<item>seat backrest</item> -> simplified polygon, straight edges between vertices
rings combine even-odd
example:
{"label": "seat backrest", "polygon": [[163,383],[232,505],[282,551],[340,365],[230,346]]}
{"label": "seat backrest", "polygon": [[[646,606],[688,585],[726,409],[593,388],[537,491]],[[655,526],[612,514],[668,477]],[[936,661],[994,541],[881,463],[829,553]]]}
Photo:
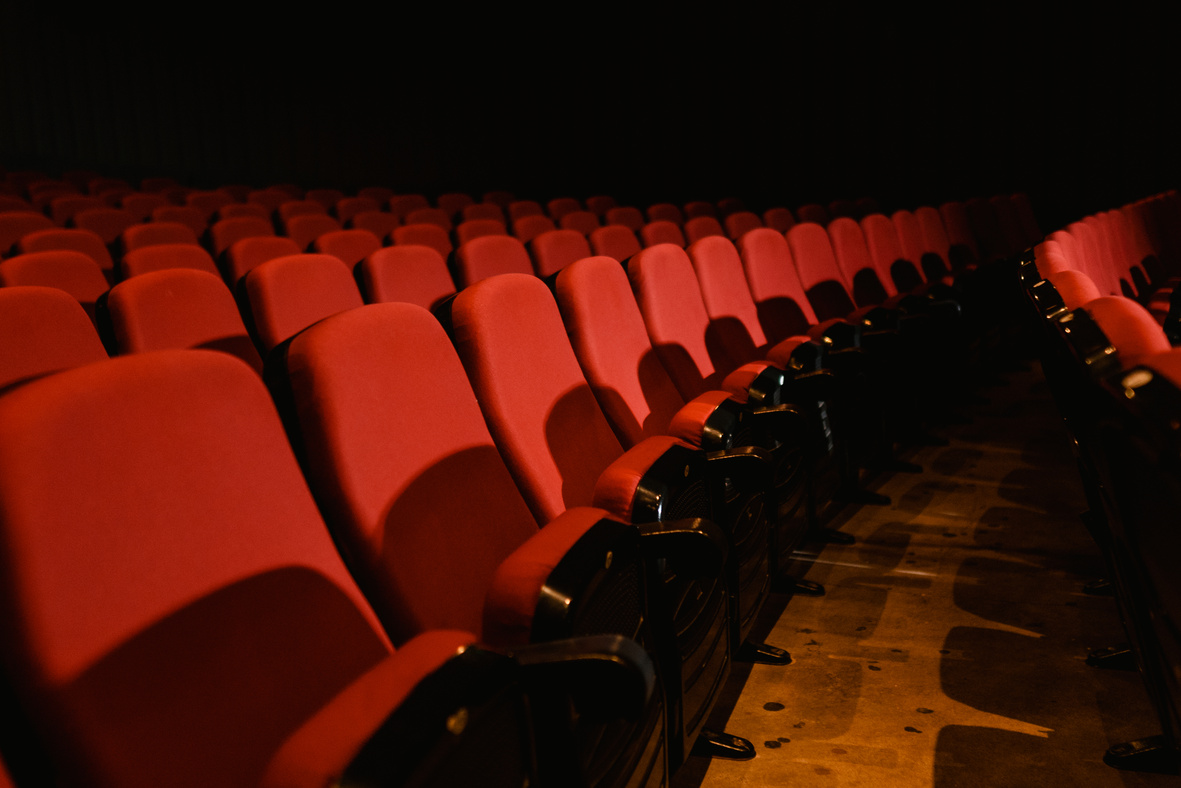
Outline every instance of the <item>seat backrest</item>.
{"label": "seat backrest", "polygon": [[[502,220],[491,218],[467,219],[458,224],[455,231],[457,242],[461,245],[469,240],[486,235],[507,235],[508,232]],[[497,206],[493,206],[499,210]]]}
{"label": "seat backrest", "polygon": [[615,224],[610,224],[595,230],[589,237],[592,252],[596,255],[611,257],[622,263],[642,248],[634,232],[627,226]]}
{"label": "seat backrest", "polygon": [[674,415],[685,402],[653,349],[624,269],[613,258],[598,256],[582,259],[564,268],[556,278],[555,293],[571,345],[601,408],[623,446],[630,448],[649,436],[665,434]]}
{"label": "seat backrest", "polygon": [[96,196],[74,195],[64,195],[51,200],[49,206],[49,217],[60,226],[64,226],[79,212],[87,209],[108,207],[103,201]]}
{"label": "seat backrest", "polygon": [[431,207],[430,203],[424,195],[418,194],[404,194],[390,197],[388,205],[391,213],[404,223],[406,215],[412,211]]}
{"label": "seat backrest", "polygon": [[767,209],[763,215],[763,222],[766,227],[773,229],[780,233],[786,233],[790,228],[796,224],[795,217],[788,208],[779,206]]}
{"label": "seat backrest", "polygon": [[682,248],[687,244],[680,225],[668,220],[654,220],[643,226],[640,231],[640,238],[645,248],[662,244],[673,244]]}
{"label": "seat backrest", "polygon": [[313,244],[313,251],[322,254],[328,254],[338,257],[351,269],[364,258],[382,248],[380,239],[372,233],[363,229],[347,229],[328,232],[318,237]]}
{"label": "seat backrest", "polygon": [[152,210],[151,219],[153,223],[161,223],[166,222],[182,224],[191,229],[195,236],[199,238],[205,233],[208,227],[210,217],[202,209],[191,206],[166,205]]}
{"label": "seat backrest", "polygon": [[769,342],[774,344],[791,336],[806,334],[809,328],[819,322],[799,280],[787,241],[782,234],[768,227],[747,232],[737,243],[748,286],[755,303],[760,323]]}
{"label": "seat backrest", "polygon": [[880,277],[860,227],[854,218],[845,216],[834,219],[828,226],[829,239],[844,281],[850,284],[849,290],[857,307],[864,307],[883,304],[888,297],[898,294],[891,279]]}
{"label": "seat backrest", "polygon": [[689,400],[705,391],[721,388],[722,379],[735,368],[721,344],[713,342],[709,318],[692,264],[684,249],[670,243],[647,248],[631,258],[628,265],[628,277],[652,345],[683,398]]}
{"label": "seat backrest", "polygon": [[334,215],[343,223],[347,224],[355,215],[364,211],[377,211],[381,209],[381,203],[372,197],[354,196],[352,197],[344,197],[337,201],[333,208]]}
{"label": "seat backrest", "polygon": [[604,216],[605,225],[622,225],[627,227],[634,233],[638,232],[645,223],[644,217],[641,211],[637,208],[633,206],[620,206],[609,209]]}
{"label": "seat backrest", "polygon": [[557,229],[557,225],[552,218],[543,214],[525,214],[513,220],[512,225],[512,234],[523,243],[527,243],[542,233]]}
{"label": "seat backrest", "polygon": [[141,220],[132,213],[124,209],[108,207],[103,207],[84,210],[74,215],[72,222],[74,227],[93,232],[101,238],[104,244],[109,246],[116,241],[124,230]]}
{"label": "seat backrest", "polygon": [[107,355],[95,327],[78,301],[65,291],[50,287],[28,286],[0,287],[0,387],[41,375],[106,359]]}
{"label": "seat backrest", "polygon": [[528,252],[521,241],[511,236],[484,236],[469,241],[456,250],[455,259],[455,272],[459,287],[463,288],[489,277],[507,273],[533,274],[534,267]]}
{"label": "seat backrest", "polygon": [[225,352],[240,358],[262,375],[262,363],[244,325],[233,296],[220,277],[201,270],[177,268],[145,273],[120,283],[110,290],[107,303],[114,341],[119,353],[126,354],[165,349],[203,348]]}
{"label": "seat backrest", "polygon": [[218,220],[234,218],[251,217],[271,222],[273,213],[264,205],[250,202],[232,203],[220,207],[215,215]]}
{"label": "seat backrest", "polygon": [[446,261],[437,251],[427,246],[403,245],[379,249],[364,259],[359,266],[360,283],[367,303],[403,302],[415,304],[429,310],[457,291]]}
{"label": "seat backrest", "polygon": [[686,220],[683,228],[686,240],[690,244],[702,238],[710,236],[725,236],[725,232],[720,222],[713,215],[699,215]]}
{"label": "seat backrest", "polygon": [[248,237],[235,242],[227,249],[223,257],[225,265],[225,275],[228,282],[235,284],[253,268],[268,260],[284,256],[299,254],[301,250],[293,239],[280,236],[270,237]]}
{"label": "seat backrest", "polygon": [[717,218],[717,211],[714,205],[708,201],[700,200],[694,200],[684,204],[683,211],[686,223],[694,218],[705,217]]}
{"label": "seat backrest", "polygon": [[155,208],[162,207],[168,204],[168,200],[164,195],[156,193],[132,193],[121,197],[119,203],[120,207],[132,214],[136,221],[142,222],[148,219]]}
{"label": "seat backrest", "polygon": [[284,361],[298,417],[308,479],[321,501],[326,519],[356,562],[380,616],[397,644],[427,629],[442,628],[481,632],[484,597],[495,569],[512,551],[537,533],[537,525],[498,453],[454,347],[436,318],[418,306],[402,303],[368,305],[321,321],[291,341]]}
{"label": "seat backrest", "polygon": [[1102,331],[1117,352],[1121,367],[1126,370],[1143,363],[1152,356],[1172,350],[1163,328],[1153,318],[1146,308],[1129,298],[1117,295],[1095,298],[1084,304],[1083,308]]}
{"label": "seat backrest", "polygon": [[453,338],[492,435],[537,522],[547,523],[569,508],[592,503],[599,474],[624,451],[600,409],[571,349],[554,297],[542,279],[522,274],[508,274],[485,279],[459,292],[452,305]]}
{"label": "seat backrest", "polygon": [[264,354],[308,326],[328,316],[363,305],[362,298],[349,268],[335,256],[319,254],[301,254],[273,259],[257,266],[245,276],[244,285],[258,344]]}
{"label": "seat backrest", "polygon": [[202,212],[207,223],[219,208],[236,201],[232,194],[220,190],[202,191],[188,193],[186,197],[185,204]]}
{"label": "seat backrest", "polygon": [[412,244],[429,246],[435,249],[444,257],[449,257],[453,249],[451,239],[448,231],[434,224],[426,223],[422,224],[409,224],[394,228],[390,234],[394,245]]}
{"label": "seat backrest", "polygon": [[896,293],[909,293],[916,292],[924,286],[925,282],[920,266],[921,255],[917,258],[910,258],[904,250],[892,221],[883,214],[873,213],[861,219],[860,226],[874,266],[881,281]]}
{"label": "seat backrest", "polygon": [[464,206],[461,212],[462,220],[469,221],[481,219],[487,219],[496,220],[500,222],[502,226],[506,226],[506,218],[504,210],[499,204],[492,202],[483,202],[479,203],[473,203]]}
{"label": "seat backrest", "polygon": [[691,261],[710,322],[708,339],[724,349],[726,359],[731,368],[759,358],[767,340],[758,318],[757,309],[746,282],[741,259],[732,241],[721,236],[710,236],[691,244],[686,251]]}
{"label": "seat backrest", "polygon": [[[31,382],[0,397],[0,526],[3,530],[3,636],[10,669],[18,670],[21,698],[46,744],[56,783],[130,786],[257,785],[276,751],[314,713],[390,656],[391,645],[339,557],[295,462],[268,393],[255,373],[221,353],[165,351],[113,359]],[[309,767],[332,745],[321,742],[306,752]]]}
{"label": "seat backrest", "polygon": [[1091,279],[1084,272],[1073,270],[1060,270],[1045,277],[1055,288],[1067,309],[1074,310],[1101,296],[1100,292]]}
{"label": "seat backrest", "polygon": [[293,240],[301,250],[308,250],[316,239],[326,233],[342,229],[340,222],[336,219],[324,213],[297,214],[283,222],[284,234]]}
{"label": "seat backrest", "polygon": [[806,222],[826,226],[831,219],[831,217],[826,207],[817,203],[811,203],[800,206],[794,213],[800,223]]}
{"label": "seat backrest", "polygon": [[0,286],[34,286],[53,287],[67,292],[79,302],[90,317],[94,318],[95,303],[108,288],[107,280],[99,266],[88,255],[70,250],[55,250],[18,255],[0,262]]}
{"label": "seat backrest", "polygon": [[419,224],[431,224],[439,227],[445,231],[450,232],[453,227],[450,213],[444,209],[432,207],[422,207],[409,211],[404,215],[403,219],[406,225]]}
{"label": "seat backrest", "polygon": [[555,222],[559,222],[567,214],[573,212],[582,210],[583,206],[577,199],[570,197],[559,197],[549,200],[546,204],[546,212]]}
{"label": "seat backrest", "polygon": [[586,236],[579,231],[571,229],[558,229],[545,232],[533,238],[528,247],[533,263],[533,270],[538,276],[545,277],[555,273],[576,260],[591,256],[592,252]]}
{"label": "seat backrest", "polygon": [[473,198],[469,194],[458,192],[449,192],[438,195],[436,202],[437,207],[444,212],[452,220],[461,213],[462,209],[466,206],[474,203]]}
{"label": "seat backrest", "polygon": [[680,208],[671,203],[657,203],[649,206],[646,212],[648,222],[667,221],[673,223],[679,227],[684,224],[684,216]]}
{"label": "seat backrest", "polygon": [[27,211],[13,211],[0,213],[0,257],[9,256],[14,246],[24,235],[40,230],[51,229],[55,226],[51,219],[41,213],[31,210]]}
{"label": "seat backrest", "polygon": [[190,268],[221,276],[213,259],[204,248],[194,245],[177,243],[147,246],[130,251],[123,255],[120,263],[121,279],[127,279],[144,273],[172,268]]}
{"label": "seat backrest", "polygon": [[391,213],[378,210],[368,210],[355,213],[348,222],[349,229],[364,229],[371,232],[384,242],[398,225],[398,219]]}
{"label": "seat backrest", "polygon": [[344,192],[338,189],[332,188],[317,188],[315,189],[310,189],[305,193],[304,198],[308,200],[313,200],[320,203],[324,207],[326,211],[331,211],[337,203],[345,197]]}
{"label": "seat backrest", "polygon": [[738,211],[725,216],[724,223],[727,236],[736,242],[742,235],[750,230],[763,227],[763,220],[756,214],[750,211]]}
{"label": "seat backrest", "polygon": [[187,225],[175,222],[156,221],[151,223],[135,225],[126,229],[121,236],[121,244],[124,254],[153,245],[168,244],[182,244],[199,245],[197,233]]}
{"label": "seat backrest", "polygon": [[508,204],[508,213],[510,220],[514,222],[522,217],[532,215],[546,215],[545,211],[539,203],[533,200],[514,200]]}
{"label": "seat backrest", "polygon": [[844,317],[855,310],[850,287],[838,264],[827,233],[821,225],[811,222],[803,222],[790,229],[786,236],[800,281],[816,315],[821,321]]}
{"label": "seat backrest", "polygon": [[275,235],[273,224],[268,220],[251,216],[241,216],[217,220],[209,229],[209,241],[211,250],[215,256],[219,256],[235,242],[248,237],[262,237]]}
{"label": "seat backrest", "polygon": [[565,212],[558,222],[560,228],[577,231],[584,236],[589,236],[592,231],[600,226],[599,216],[591,211],[583,210]]}
{"label": "seat backrest", "polygon": [[17,249],[21,254],[55,250],[71,250],[85,254],[95,261],[103,271],[113,271],[114,265],[110,252],[100,236],[88,230],[80,229],[64,229],[56,228],[32,232],[23,236],[17,244]]}
{"label": "seat backrest", "polygon": [[982,261],[981,251],[966,212],[964,202],[950,201],[940,205],[938,211],[949,242],[949,257],[954,270],[959,271],[966,265],[975,265]]}
{"label": "seat backrest", "polygon": [[950,275],[953,269],[950,256],[950,242],[938,211],[930,206],[920,206],[915,212],[897,211],[891,217],[891,221],[902,245],[907,260],[918,262],[922,273],[927,281],[939,281]]}

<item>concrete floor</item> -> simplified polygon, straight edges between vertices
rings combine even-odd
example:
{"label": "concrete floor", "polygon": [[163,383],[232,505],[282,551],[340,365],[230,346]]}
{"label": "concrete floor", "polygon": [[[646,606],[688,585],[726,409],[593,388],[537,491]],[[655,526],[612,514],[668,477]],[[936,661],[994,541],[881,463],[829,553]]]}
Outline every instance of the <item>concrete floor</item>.
{"label": "concrete floor", "polygon": [[915,451],[906,458],[923,465],[922,474],[897,474],[880,480],[877,489],[893,498],[888,507],[863,507],[843,514],[837,525],[858,538],[855,546],[827,546],[797,555],[806,577],[826,585],[826,597],[773,598],[764,615],[766,641],[788,649],[796,661],[786,668],[738,665],[712,723],[756,743],[757,758],[746,762],[691,758],[675,777],[674,788],[726,788],[793,785],[914,787],[1131,786],[1147,788],[1181,784],[1180,778],[1120,772],[1101,763],[1103,752],[1112,744],[1160,732],[1138,673],[1092,669],[1083,662],[1088,650],[1125,641],[1113,599],[1083,595],[1082,583],[1103,575],[1102,560],[1078,517],[1085,504],[1068,443],[1037,366],[985,392],[990,403],[975,407],[971,423],[945,430],[951,445]]}

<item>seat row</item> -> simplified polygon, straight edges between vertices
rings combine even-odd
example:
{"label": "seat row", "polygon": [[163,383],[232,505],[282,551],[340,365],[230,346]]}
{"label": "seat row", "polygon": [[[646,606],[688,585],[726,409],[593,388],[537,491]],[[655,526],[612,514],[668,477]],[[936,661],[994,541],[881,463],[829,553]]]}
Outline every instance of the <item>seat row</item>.
{"label": "seat row", "polygon": [[1138,669],[1158,716],[1161,733],[1109,748],[1103,760],[1119,768],[1176,773],[1181,760],[1181,697],[1176,678],[1181,661],[1181,641],[1177,637],[1181,598],[1172,566],[1181,554],[1174,522],[1179,484],[1175,428],[1181,419],[1181,355],[1155,315],[1144,306],[1174,269],[1162,226],[1144,219],[1170,217],[1168,235],[1177,232],[1176,195],[1164,194],[1089,217],[1051,234],[1028,254],[1020,269],[1021,286],[1048,383],[1073,440],[1088,507],[1083,519],[1106,560],[1107,578],[1090,589],[1115,595],[1129,643],[1092,651],[1088,664]]}

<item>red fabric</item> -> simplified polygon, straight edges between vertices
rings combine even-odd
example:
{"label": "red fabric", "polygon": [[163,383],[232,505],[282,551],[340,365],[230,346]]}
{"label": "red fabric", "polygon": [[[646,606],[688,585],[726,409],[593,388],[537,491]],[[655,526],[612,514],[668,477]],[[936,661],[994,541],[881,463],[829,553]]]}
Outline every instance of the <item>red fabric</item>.
{"label": "red fabric", "polygon": [[668,433],[694,446],[700,446],[705,424],[721,404],[731,399],[730,393],[723,390],[705,392],[686,403],[674,416],[669,424]]}
{"label": "red fabric", "polygon": [[749,211],[739,211],[726,216],[724,222],[727,236],[736,241],[747,232],[764,226],[762,221],[757,214]]}
{"label": "red fabric", "polygon": [[563,513],[514,550],[496,569],[491,581],[484,613],[483,640],[491,645],[509,648],[528,643],[542,587],[558,563],[587,531],[608,514],[605,510],[588,507],[575,507]]}
{"label": "red fabric", "polygon": [[460,287],[465,287],[495,275],[509,273],[533,274],[534,266],[521,240],[511,236],[484,236],[465,243],[456,251],[456,264]]}
{"label": "red fabric", "polygon": [[272,216],[272,211],[265,206],[257,203],[250,202],[246,203],[234,203],[228,204],[219,208],[216,215],[219,220],[233,218],[251,217],[265,220],[269,222]]}
{"label": "red fabric", "polygon": [[875,270],[891,296],[898,294],[891,270],[894,263],[899,260],[909,260],[921,280],[926,281],[921,270],[921,253],[916,257],[909,257],[903,248],[894,225],[889,218],[881,214],[872,214],[861,219],[860,225]]}
{"label": "red fabric", "polygon": [[434,248],[408,244],[399,246],[385,247],[374,252],[361,262],[360,267],[362,284],[368,303],[401,302],[413,303],[429,310],[443,299],[457,291],[444,258]]}
{"label": "red fabric", "polygon": [[107,355],[93,325],[80,304],[70,294],[56,288],[33,286],[0,287],[0,345],[4,350],[0,357],[0,387],[32,377],[105,359]]}
{"label": "red fabric", "polygon": [[[769,314],[759,316],[768,341],[775,342],[797,333],[806,325],[815,325],[817,319],[798,277],[788,244],[784,236],[774,230],[768,229],[747,232],[737,243],[749,288],[756,305],[764,305]],[[786,311],[788,301],[800,315],[788,315]]]}
{"label": "red fabric", "polygon": [[642,249],[634,232],[628,227],[621,224],[615,224],[598,228],[590,234],[589,239],[594,255],[611,257],[621,263]]}
{"label": "red fabric", "polygon": [[526,216],[537,215],[546,215],[544,210],[540,204],[532,200],[515,200],[508,205],[509,217],[513,222]]}
{"label": "red fabric", "polygon": [[121,237],[123,249],[128,252],[154,245],[167,244],[183,244],[198,245],[197,233],[187,225],[178,222],[162,221],[155,221],[150,223],[133,226],[124,231]]}
{"label": "red fabric", "polygon": [[409,211],[403,216],[406,225],[421,224],[432,224],[449,233],[453,227],[450,218],[451,214],[446,209],[431,207],[424,207]]}
{"label": "red fabric", "polygon": [[303,254],[273,259],[256,267],[245,277],[245,289],[259,340],[267,351],[317,321],[334,314],[363,305],[363,301],[350,271],[340,260],[329,255]]}
{"label": "red fabric", "polygon": [[674,445],[685,445],[672,436],[654,436],[643,441],[630,449],[607,467],[598,478],[593,491],[593,505],[609,512],[616,517],[626,522],[632,521],[632,508],[639,482],[655,462]]}
{"label": "red fabric", "polygon": [[679,224],[666,220],[655,220],[643,226],[640,231],[641,240],[645,248],[663,244],[672,244],[682,248],[686,245],[684,235]]}
{"label": "red fabric", "polygon": [[599,218],[594,212],[583,210],[577,210],[563,214],[558,222],[561,229],[573,230],[578,232],[585,237],[600,226]]}
{"label": "red fabric", "polygon": [[139,222],[146,221],[154,209],[168,204],[165,196],[154,193],[133,193],[122,196],[119,202],[120,206],[132,214]]}
{"label": "red fabric", "polygon": [[221,191],[209,191],[205,192],[192,192],[186,196],[186,205],[201,210],[207,222],[219,208],[235,201],[231,195]]}
{"label": "red fabric", "polygon": [[116,285],[110,292],[108,303],[113,332],[120,353],[134,353],[173,348],[209,348],[231,353],[244,361],[262,375],[262,362],[246,331],[233,296],[220,278],[203,271],[179,268],[146,273]]}
{"label": "red fabric", "polygon": [[1104,296],[1090,301],[1083,307],[1101,329],[1118,353],[1121,366],[1126,370],[1141,363],[1147,357],[1170,350],[1171,346],[1162,328],[1145,308],[1133,300],[1120,296]]}
{"label": "red fabric", "polygon": [[338,258],[351,269],[364,258],[382,248],[380,239],[372,233],[363,229],[341,230],[331,231],[320,236],[313,244],[313,248],[316,253],[329,254]]}
{"label": "red fabric", "polygon": [[217,267],[209,253],[199,246],[181,243],[166,243],[142,247],[126,253],[121,260],[122,278],[126,279],[149,272],[175,268],[186,268],[198,270],[220,276]]}
{"label": "red fabric", "polygon": [[842,284],[847,292],[850,288],[849,280],[844,275],[834,253],[828,234],[821,225],[810,222],[805,222],[790,229],[786,236],[800,281],[805,291],[809,291],[818,284],[831,280]]}
{"label": "red fabric", "polygon": [[[922,253],[931,252],[936,254],[942,259],[947,270],[951,271],[950,252],[951,242],[939,211],[930,206],[920,206],[914,213],[914,217],[919,227],[920,236],[922,241]],[[905,219],[899,220],[895,214],[894,222],[900,236],[905,237],[903,232],[907,231]]]}
{"label": "red fabric", "polygon": [[566,214],[581,210],[583,207],[577,199],[568,197],[558,197],[550,200],[546,205],[546,213],[557,222],[561,220]]}
{"label": "red fabric", "polygon": [[789,209],[785,207],[773,207],[764,212],[763,219],[765,225],[781,234],[786,232],[796,223],[794,217]]}
{"label": "red fabric", "polygon": [[684,221],[684,217],[681,211],[677,206],[670,203],[658,203],[650,206],[647,210],[647,217],[649,222],[667,221],[679,226],[683,225]]}
{"label": "red fabric", "polygon": [[93,232],[100,237],[104,244],[111,245],[117,240],[122,232],[139,221],[131,212],[118,208],[105,207],[86,210],[80,212],[74,216],[73,223],[75,227]]}
{"label": "red fabric", "polygon": [[493,444],[474,394],[448,337],[430,313],[412,304],[390,303],[369,306],[337,315],[310,328],[291,343],[286,361],[307,454],[308,477],[330,526],[348,548],[392,637],[399,643],[431,628],[456,628],[479,632],[485,595],[498,564],[538,529]]}
{"label": "red fabric", "polygon": [[306,200],[314,200],[320,203],[327,211],[331,211],[336,204],[345,197],[344,192],[338,189],[328,188],[321,188],[317,189],[311,189],[306,192],[304,196]]}
{"label": "red fabric", "polygon": [[108,288],[107,281],[97,263],[88,255],[73,250],[60,250],[22,254],[0,262],[0,286],[13,286],[30,285],[52,287],[68,292],[92,314],[95,302]]}
{"label": "red fabric", "polygon": [[308,199],[288,199],[281,203],[276,210],[280,219],[285,222],[296,216],[313,214],[320,215],[326,215],[329,209],[320,201]]}
{"label": "red fabric", "polygon": [[336,216],[342,223],[346,223],[359,213],[366,211],[380,211],[381,203],[375,198],[364,196],[343,197],[335,203],[333,211]]}
{"label": "red fabric", "polygon": [[720,353],[720,348],[707,346],[706,338],[710,323],[690,259],[684,250],[672,244],[662,244],[643,250],[629,261],[628,273],[634,295],[639,306],[652,344],[682,397],[687,400],[705,391],[718,388],[722,378],[735,364],[718,367],[714,357]]}
{"label": "red fabric", "polygon": [[503,228],[507,226],[504,210],[498,204],[491,202],[483,202],[481,203],[474,203],[464,206],[461,213],[464,221],[485,220],[494,220],[499,222]]}
{"label": "red fabric", "polygon": [[[461,245],[472,239],[488,235],[508,235],[507,229],[503,221],[498,219],[469,219],[460,223],[456,229],[456,238]],[[499,210],[494,204],[492,208]]]}
{"label": "red fabric", "polygon": [[589,257],[567,266],[557,277],[555,291],[571,345],[604,413],[624,446],[631,446],[646,437],[666,432],[671,418],[685,402],[652,348],[640,311],[632,294],[627,275],[617,261],[606,257]]}
{"label": "red fabric", "polygon": [[1155,354],[1142,362],[1155,372],[1165,377],[1172,382],[1175,387],[1181,388],[1181,350],[1174,349],[1167,352]]}
{"label": "red fabric", "polygon": [[539,524],[553,519],[565,509],[589,503],[599,472],[623,452],[619,442],[599,408],[572,351],[556,304],[545,283],[534,276],[507,274],[482,281],[460,292],[453,303],[452,316],[455,342],[495,441]]}
{"label": "red fabric", "polygon": [[523,243],[527,243],[540,234],[557,229],[555,222],[549,217],[543,214],[526,214],[514,219],[512,225],[513,235]]}
{"label": "red fabric", "polygon": [[32,232],[54,228],[53,221],[43,214],[31,210],[0,213],[0,256],[6,255],[22,236]]}
{"label": "red fabric", "polygon": [[1077,254],[1081,260],[1081,269],[1093,280],[1100,291],[1107,295],[1122,295],[1118,273],[1114,268],[1110,259],[1104,252],[1094,228],[1082,220],[1069,224],[1064,234],[1075,238]]}
{"label": "red fabric", "polygon": [[389,656],[390,646],[331,542],[293,457],[268,393],[256,374],[221,353],[164,350],[93,364],[29,383],[0,399],[0,519],[5,547],[1,561],[7,594],[4,642],[21,674],[20,686],[60,764],[85,764],[88,783],[130,786],[255,785],[281,743],[316,711]]}
{"label": "red fabric", "polygon": [[691,244],[703,238],[714,236],[725,236],[725,232],[720,222],[714,216],[697,216],[686,221],[684,225],[684,232],[687,242]]}
{"label": "red fabric", "polygon": [[[335,782],[371,735],[424,678],[469,647],[476,640],[471,634],[455,631],[434,631],[417,637],[352,682],[289,736],[270,761],[260,785],[269,788],[320,788]],[[407,758],[413,758],[415,753],[407,753]]]}
{"label": "red fabric", "polygon": [[770,347],[765,349],[765,354],[767,361],[781,369],[787,369],[791,364],[792,355],[800,345],[814,343],[814,339],[806,335],[796,335],[785,339]]}
{"label": "red fabric", "polygon": [[[185,225],[192,233],[194,238],[200,238],[208,227],[208,221],[209,215],[199,208],[189,206],[167,205],[153,209],[151,214],[152,224],[159,224],[168,223]],[[182,241],[167,241],[171,242],[184,242]]]}
{"label": "red fabric", "polygon": [[389,208],[390,212],[401,220],[412,211],[431,207],[429,202],[425,196],[417,194],[406,194],[404,195],[399,195],[389,198]]}
{"label": "red fabric", "polygon": [[574,229],[560,229],[544,232],[530,240],[530,249],[534,271],[538,276],[545,277],[555,273],[571,263],[592,255],[590,246],[584,234]]}
{"label": "red fabric", "polygon": [[293,240],[302,251],[307,250],[318,237],[326,233],[342,229],[340,222],[334,218],[325,214],[308,213],[294,216],[284,221],[285,235]]}
{"label": "red fabric", "polygon": [[295,242],[289,238],[276,236],[274,237],[259,237],[242,239],[231,245],[225,255],[228,279],[232,283],[236,283],[251,270],[266,261],[280,257],[299,254],[301,251]]}
{"label": "red fabric", "polygon": [[64,195],[53,199],[49,202],[49,216],[58,226],[63,226],[79,212],[87,209],[107,207],[105,203],[96,196],[76,195]]}
{"label": "red fabric", "polygon": [[710,236],[693,243],[687,250],[699,283],[703,302],[712,325],[711,329],[723,344],[732,364],[743,363],[756,357],[768,341],[760,324],[756,306],[747,285],[741,259],[735,246],[729,239],[719,236]]}
{"label": "red fabric", "polygon": [[210,237],[213,253],[219,255],[236,241],[247,237],[270,236],[275,235],[274,227],[270,221],[261,218],[250,216],[220,219],[210,227]]}
{"label": "red fabric", "polygon": [[[964,246],[970,252],[973,261],[980,261],[980,250],[970,225],[963,203],[952,201],[941,204],[938,211],[950,245]],[[920,215],[920,222],[924,221]]]}
{"label": "red fabric", "polygon": [[632,206],[620,206],[607,211],[605,215],[605,220],[608,225],[622,225],[627,227],[634,233],[639,231],[645,223],[643,214],[639,209]]}
{"label": "red fabric", "polygon": [[1088,276],[1082,272],[1071,270],[1061,270],[1046,277],[1054,286],[1066,307],[1071,310],[1078,308],[1101,296],[1098,289]]}
{"label": "red fabric", "polygon": [[390,237],[393,231],[398,225],[397,217],[390,213],[378,210],[372,210],[355,213],[348,222],[349,227],[353,229],[363,229],[367,230],[383,241]]}

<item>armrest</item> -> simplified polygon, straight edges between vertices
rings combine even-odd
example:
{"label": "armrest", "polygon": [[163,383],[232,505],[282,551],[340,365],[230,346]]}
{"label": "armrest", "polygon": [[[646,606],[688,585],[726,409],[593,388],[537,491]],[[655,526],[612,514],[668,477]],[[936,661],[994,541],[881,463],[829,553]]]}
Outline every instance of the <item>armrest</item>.
{"label": "armrest", "polygon": [[622,717],[637,719],[647,707],[656,689],[655,667],[647,652],[635,641],[616,634],[590,635],[551,642],[533,644],[513,650],[511,654],[522,668],[522,674],[531,693],[539,692],[546,696],[561,694],[571,697],[580,716],[601,720]]}
{"label": "armrest", "polygon": [[713,578],[721,575],[727,559],[729,549],[727,537],[716,524],[702,517],[682,520],[646,523],[638,526],[641,535],[640,550],[648,559],[668,561],[677,573],[690,578]]}

